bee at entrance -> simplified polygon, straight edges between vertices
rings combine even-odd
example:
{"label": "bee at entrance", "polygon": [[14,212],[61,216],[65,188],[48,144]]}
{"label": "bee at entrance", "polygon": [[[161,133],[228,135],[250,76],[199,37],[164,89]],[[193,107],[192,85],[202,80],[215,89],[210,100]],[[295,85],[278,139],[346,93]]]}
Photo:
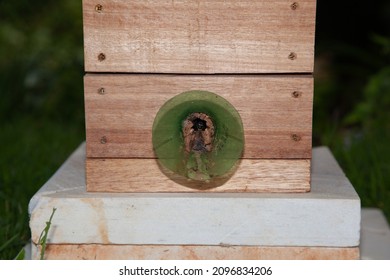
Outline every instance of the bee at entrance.
{"label": "bee at entrance", "polygon": [[185,147],[185,151],[188,153],[193,152],[206,153],[211,151],[213,147],[214,133],[215,129],[212,121],[210,117],[203,113],[192,113],[183,121],[183,125],[182,129]]}
{"label": "bee at entrance", "polygon": [[183,121],[182,130],[184,141],[184,147],[185,157],[184,164],[186,171],[187,177],[191,179],[206,181],[210,180],[209,169],[211,163],[209,155],[213,148],[214,134],[214,125],[210,117],[203,113],[192,113]]}
{"label": "bee at entrance", "polygon": [[207,128],[206,121],[199,118],[195,118],[197,119],[193,120],[193,124],[194,124],[192,128],[196,131],[200,130],[204,131]]}
{"label": "bee at entrance", "polygon": [[[168,100],[159,110],[153,123],[152,135],[153,149],[163,172],[174,181],[178,178],[197,181],[200,183],[188,183],[193,187],[207,187],[209,182],[218,182],[222,176],[224,181],[228,176],[242,154],[244,143],[243,127],[240,116],[233,106],[225,99],[211,92],[194,90],[182,93]],[[183,185],[187,184],[178,179]]]}

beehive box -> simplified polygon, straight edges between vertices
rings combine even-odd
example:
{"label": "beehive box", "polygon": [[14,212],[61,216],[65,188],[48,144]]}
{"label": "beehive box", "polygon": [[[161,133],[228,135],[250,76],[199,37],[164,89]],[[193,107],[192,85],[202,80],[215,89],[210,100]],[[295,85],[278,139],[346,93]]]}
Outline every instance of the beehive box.
{"label": "beehive box", "polygon": [[[310,190],[310,178],[312,119],[315,12],[316,4],[315,0],[290,1],[281,0],[231,1],[200,0],[196,1],[169,1],[83,0],[85,64],[85,99],[87,156],[86,165],[87,190],[110,192],[191,192],[195,191],[224,192],[305,192]],[[183,92],[193,90],[210,91],[224,98],[234,106],[241,117],[244,129],[245,145],[241,160],[233,175],[205,188],[198,182],[174,180],[163,173],[156,160],[152,144],[152,125],[157,112],[167,100]]]}
{"label": "beehive box", "polygon": [[[279,0],[237,1],[169,1],[83,0],[85,47],[85,98],[87,139],[30,201],[29,208],[33,259],[40,258],[39,237],[51,214],[56,210],[46,242],[45,255],[48,259],[359,259],[360,199],[327,148],[311,149],[315,0],[292,2]],[[168,100],[188,91],[213,92],[231,104],[242,119],[244,141],[242,157],[233,174],[208,183],[168,176],[157,162],[152,133],[154,120]],[[86,157],[86,169],[82,168]]]}

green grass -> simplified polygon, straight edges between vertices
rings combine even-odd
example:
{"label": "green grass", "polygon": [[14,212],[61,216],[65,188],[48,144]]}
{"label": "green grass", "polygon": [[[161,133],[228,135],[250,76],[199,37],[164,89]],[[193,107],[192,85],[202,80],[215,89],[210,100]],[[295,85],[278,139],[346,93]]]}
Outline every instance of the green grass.
{"label": "green grass", "polygon": [[40,260],[44,260],[44,256],[46,251],[47,243],[47,239],[52,222],[52,220],[56,210],[56,208],[53,208],[52,213],[48,221],[47,220],[45,228],[42,231],[40,236],[38,240],[38,246],[40,246]]}
{"label": "green grass", "polygon": [[53,121],[47,120],[43,122],[34,122],[34,120],[24,118],[1,125],[2,137],[3,145],[0,146],[0,172],[0,259],[13,259],[30,238],[30,233],[28,225],[29,219],[27,208],[30,199],[37,190],[46,182],[69,155],[84,139],[84,132],[83,123],[77,124],[61,124]]}
{"label": "green grass", "polygon": [[13,259],[30,238],[29,223],[27,208],[29,201],[36,191],[46,182],[69,155],[85,138],[84,128],[83,83],[83,47],[81,1],[67,0],[52,1],[48,0],[36,0],[33,4],[27,0],[0,1],[1,14],[0,21],[0,59],[0,160],[0,259]]}

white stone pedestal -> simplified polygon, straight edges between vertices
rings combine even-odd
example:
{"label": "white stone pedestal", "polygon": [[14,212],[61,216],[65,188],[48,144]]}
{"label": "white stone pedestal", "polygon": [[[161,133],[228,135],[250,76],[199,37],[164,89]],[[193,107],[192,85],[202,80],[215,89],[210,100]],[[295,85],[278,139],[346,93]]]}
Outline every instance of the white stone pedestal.
{"label": "white stone pedestal", "polygon": [[29,210],[31,217],[30,224],[32,236],[32,258],[38,258],[36,243],[50,216],[53,208],[57,208],[50,229],[46,257],[65,259],[91,258],[110,259],[183,259],[187,258],[196,259],[258,259],[262,258],[283,259],[346,259],[359,257],[360,221],[360,200],[354,189],[327,148],[322,147],[313,149],[311,193],[303,193],[147,193],[130,194],[94,193],[87,193],[85,186],[85,146],[83,143],[30,201]]}

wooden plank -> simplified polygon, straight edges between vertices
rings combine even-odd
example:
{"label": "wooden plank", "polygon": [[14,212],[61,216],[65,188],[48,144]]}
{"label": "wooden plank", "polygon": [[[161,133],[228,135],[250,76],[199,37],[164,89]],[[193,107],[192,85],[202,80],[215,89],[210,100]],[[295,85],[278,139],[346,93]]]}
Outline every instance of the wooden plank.
{"label": "wooden plank", "polygon": [[316,0],[302,0],[293,8],[293,1],[279,0],[247,0],[241,1],[231,0],[167,1],[148,1],[106,0],[98,2],[91,0],[83,0],[85,64],[86,72],[128,72],[151,73],[286,73],[290,72],[301,73],[313,73]]}
{"label": "wooden plank", "polygon": [[[85,79],[85,103],[86,123],[87,157],[110,158],[153,158],[154,154],[151,139],[153,121],[158,111],[165,102],[180,93],[192,90],[203,90],[210,91],[221,96],[226,99],[237,109],[243,122],[245,138],[245,147],[243,157],[255,159],[266,158],[311,158],[312,126],[313,77],[309,75],[159,75],[93,74],[86,74]],[[294,141],[294,134],[298,135],[300,141]]]}
{"label": "wooden plank", "polygon": [[298,160],[242,160],[234,171],[234,173],[209,183],[198,181],[189,181],[170,172],[161,168],[155,159],[94,159],[86,158],[86,175],[87,191],[92,192],[137,192],[141,193],[154,192],[264,192],[305,192],[310,191],[310,160],[306,159]]}
{"label": "wooden plank", "polygon": [[[338,247],[278,247],[256,246],[192,246],[170,245],[165,246],[159,245],[113,245],[91,244],[50,244],[46,247],[45,256],[46,259],[69,260],[67,259],[78,260],[86,259],[95,260],[125,260],[129,259],[138,260],[237,260],[355,260],[359,259],[359,247],[353,247],[348,248]],[[39,259],[39,247],[33,244],[32,259]]]}
{"label": "wooden plank", "polygon": [[53,208],[57,209],[53,218],[47,244],[98,244],[169,245],[173,244],[184,245],[209,245],[274,246],[338,247],[355,247],[359,245],[360,233],[360,200],[353,187],[345,176],[328,149],[324,148],[313,150],[311,191],[306,193],[106,193],[92,193],[85,190],[85,144],[82,144],[30,201],[29,207],[31,239],[36,243],[52,212]]}

